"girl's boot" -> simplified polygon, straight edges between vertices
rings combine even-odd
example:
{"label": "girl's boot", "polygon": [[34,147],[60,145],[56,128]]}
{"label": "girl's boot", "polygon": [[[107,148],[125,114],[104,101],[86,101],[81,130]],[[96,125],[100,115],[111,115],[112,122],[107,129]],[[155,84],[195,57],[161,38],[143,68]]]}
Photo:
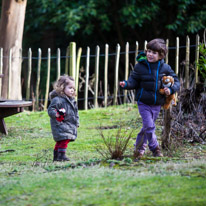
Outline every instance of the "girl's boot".
{"label": "girl's boot", "polygon": [[71,160],[67,157],[65,152],[58,152],[57,162],[58,161],[69,161]]}
{"label": "girl's boot", "polygon": [[53,152],[53,161],[57,161],[58,156],[58,152],[59,151],[55,150]]}

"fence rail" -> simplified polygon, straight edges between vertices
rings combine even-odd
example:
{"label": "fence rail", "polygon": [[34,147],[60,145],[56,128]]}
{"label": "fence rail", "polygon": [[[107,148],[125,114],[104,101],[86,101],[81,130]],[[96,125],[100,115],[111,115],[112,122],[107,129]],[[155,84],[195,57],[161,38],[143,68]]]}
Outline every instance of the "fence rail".
{"label": "fence rail", "polygon": [[[84,109],[87,110],[89,104],[88,100],[92,99],[88,96],[89,86],[89,77],[93,74],[90,74],[91,63],[90,62],[90,58],[95,57],[94,76],[94,96],[92,97],[94,107],[97,108],[98,106],[98,100],[103,98],[105,108],[108,104],[108,99],[111,99],[111,95],[113,98],[113,103],[114,105],[118,103],[118,97],[123,96],[123,101],[125,104],[128,100],[128,91],[123,91],[123,95],[118,94],[119,88],[118,84],[119,80],[119,69],[120,59],[124,54],[124,60],[125,64],[124,69],[124,78],[127,79],[129,74],[129,68],[130,64],[136,64],[136,57],[139,52],[144,51],[146,47],[147,41],[144,42],[144,48],[141,50],[139,50],[139,45],[138,40],[135,45],[135,51],[129,51],[129,43],[127,42],[125,46],[125,50],[121,51],[122,48],[117,44],[115,53],[109,53],[109,46],[107,43],[105,46],[105,52],[101,54],[100,51],[100,47],[96,45],[96,50],[94,55],[90,54],[90,47],[87,47],[86,55],[82,55],[82,48],[79,48],[77,53],[76,50],[76,43],[71,42],[66,52],[66,56],[61,56],[61,51],[58,47],[57,51],[56,56],[51,56],[51,49],[49,48],[47,53],[47,57],[42,57],[42,52],[40,48],[38,50],[38,56],[33,58],[31,49],[28,50],[28,57],[24,57],[21,55],[17,57],[12,56],[12,51],[11,49],[8,56],[3,56],[3,48],[0,49],[0,75],[3,71],[3,58],[8,58],[8,64],[11,65],[12,58],[20,58],[23,60],[28,60],[27,78],[26,95],[26,100],[31,99],[31,84],[32,64],[32,60],[37,60],[37,73],[35,89],[35,101],[38,108],[39,102],[39,94],[40,88],[42,60],[47,60],[47,75],[45,85],[46,89],[44,97],[44,109],[47,110],[48,100],[48,96],[51,84],[50,80],[51,66],[51,60],[54,59],[56,60],[56,79],[58,79],[60,75],[64,73],[74,77],[76,81],[76,86],[78,90],[79,82],[79,75],[80,63],[83,57],[86,61],[85,65],[84,94]],[[195,82],[198,82],[198,71],[199,49],[200,40],[199,35],[196,35],[196,45],[190,45],[190,39],[187,35],[186,40],[186,46],[180,46],[179,39],[177,36],[176,41],[176,46],[169,46],[169,40],[166,41],[168,49],[168,53],[165,59],[167,64],[169,60],[169,54],[170,50],[175,50],[175,68],[174,70],[177,75],[179,75],[179,71],[180,59],[179,57],[180,49],[185,49],[185,87],[188,88],[190,83],[190,72],[189,68],[190,62],[190,48],[195,48]],[[108,77],[109,57],[111,56],[115,56],[114,74],[113,89],[114,87],[113,95],[108,94]],[[99,60],[100,62],[100,57],[104,57],[104,63],[103,67],[104,71],[104,89],[103,96],[99,95],[100,81],[99,75],[100,67]],[[63,71],[61,63],[61,59],[65,59],[65,70]],[[130,56],[132,54],[134,54],[134,63],[129,62]],[[10,88],[10,78],[8,78],[8,95]],[[2,87],[1,78],[0,80],[0,96]],[[9,72],[12,72],[12,68],[9,66]],[[21,50],[20,54],[23,52]]]}

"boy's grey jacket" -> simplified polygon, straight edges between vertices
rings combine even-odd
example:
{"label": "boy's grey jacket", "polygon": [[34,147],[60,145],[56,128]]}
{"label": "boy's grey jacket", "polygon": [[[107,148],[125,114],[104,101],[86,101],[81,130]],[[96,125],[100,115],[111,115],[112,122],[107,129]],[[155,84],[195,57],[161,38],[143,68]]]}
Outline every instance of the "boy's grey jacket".
{"label": "boy's grey jacket", "polygon": [[[50,120],[53,137],[55,141],[59,141],[69,139],[73,142],[77,137],[77,128],[79,125],[79,119],[77,103],[76,103],[75,99],[67,97],[66,95],[58,96],[58,95],[54,89],[50,94],[51,103],[48,108],[48,113],[50,117]],[[56,109],[60,109],[63,108],[66,110],[66,115],[63,121],[59,123],[56,119],[56,113],[57,113]]]}
{"label": "boy's grey jacket", "polygon": [[165,102],[166,96],[159,93],[159,89],[161,88],[161,80],[163,76],[172,76],[174,79],[174,85],[170,88],[171,94],[172,94],[179,90],[180,86],[180,84],[177,76],[168,64],[164,63],[163,59],[155,63],[149,63],[146,58],[146,56],[144,53],[140,53],[137,58],[138,64],[135,65],[134,70],[129,77],[128,81],[125,81],[125,85],[124,89],[130,89],[128,90],[135,89],[136,93],[135,100],[139,102],[140,101],[148,105],[163,105]]}

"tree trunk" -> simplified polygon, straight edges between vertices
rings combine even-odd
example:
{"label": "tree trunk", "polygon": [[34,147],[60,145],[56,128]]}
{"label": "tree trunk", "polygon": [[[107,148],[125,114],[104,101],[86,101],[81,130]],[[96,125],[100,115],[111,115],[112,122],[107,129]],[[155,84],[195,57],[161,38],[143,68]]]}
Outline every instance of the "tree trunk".
{"label": "tree trunk", "polygon": [[[19,58],[20,54],[20,50],[22,47],[23,30],[24,26],[25,15],[27,0],[2,0],[2,6],[0,26],[0,47],[3,48],[5,58],[3,60],[3,72],[4,76],[2,80],[2,97],[6,99],[9,97],[9,99],[22,99],[21,84],[21,63],[22,59]],[[12,49],[11,73],[11,80],[10,84],[11,86],[9,95],[8,96],[9,74],[9,57],[8,59],[10,49]]]}

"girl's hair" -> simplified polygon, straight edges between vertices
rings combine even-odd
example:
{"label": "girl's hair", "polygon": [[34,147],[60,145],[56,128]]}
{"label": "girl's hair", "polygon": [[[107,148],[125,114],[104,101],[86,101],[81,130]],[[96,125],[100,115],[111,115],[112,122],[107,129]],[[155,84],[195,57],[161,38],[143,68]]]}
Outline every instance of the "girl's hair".
{"label": "girl's hair", "polygon": [[147,47],[147,51],[149,48],[150,50],[158,52],[161,57],[161,58],[165,58],[165,57],[167,53],[167,48],[164,40],[162,39],[157,39],[159,38],[155,39],[154,39],[149,42],[148,43],[146,47]]}
{"label": "girl's hair", "polygon": [[[74,82],[74,78],[70,76],[66,75],[62,75],[64,76],[60,76],[60,77],[54,85],[54,88],[57,93],[57,94],[62,95],[64,94],[64,90],[67,85],[68,85],[72,82]],[[74,96],[76,96],[76,91],[74,87],[75,93],[74,91]]]}

